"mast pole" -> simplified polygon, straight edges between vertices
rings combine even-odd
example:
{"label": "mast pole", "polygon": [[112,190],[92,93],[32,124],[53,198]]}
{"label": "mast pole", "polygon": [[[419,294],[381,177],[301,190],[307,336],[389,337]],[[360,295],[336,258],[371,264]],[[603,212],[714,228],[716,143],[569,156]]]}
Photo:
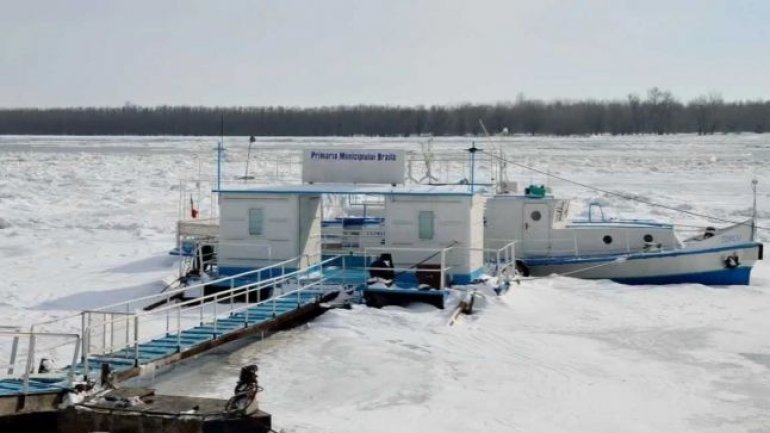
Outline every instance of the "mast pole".
{"label": "mast pole", "polygon": [[221,160],[223,148],[224,124],[224,117],[222,113],[220,121],[220,140],[218,144],[217,151],[217,190],[221,192]]}
{"label": "mast pole", "polygon": [[471,155],[471,162],[470,185],[470,191],[473,195],[475,184],[475,154],[479,149],[476,147],[475,142],[472,142],[472,147],[468,149]]}
{"label": "mast pole", "polygon": [[248,181],[249,172],[250,154],[252,145],[256,140],[255,136],[251,136],[249,140],[249,144],[247,154],[245,170],[244,177],[244,183]]}

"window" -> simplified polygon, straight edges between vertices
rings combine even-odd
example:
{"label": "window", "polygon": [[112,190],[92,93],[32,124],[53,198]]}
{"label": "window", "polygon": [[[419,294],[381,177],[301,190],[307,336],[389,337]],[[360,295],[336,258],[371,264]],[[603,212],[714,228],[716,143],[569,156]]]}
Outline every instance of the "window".
{"label": "window", "polygon": [[540,212],[536,210],[532,212],[530,216],[533,221],[538,221],[540,220],[542,216]]}
{"label": "window", "polygon": [[603,242],[608,245],[611,244],[613,240],[611,236],[609,235],[605,235],[603,238]]}
{"label": "window", "polygon": [[432,240],[434,236],[434,211],[420,211],[418,217],[418,236],[420,240]]}
{"label": "window", "polygon": [[254,208],[249,210],[249,235],[258,236],[263,235],[263,208]]}
{"label": "window", "polygon": [[653,236],[650,234],[645,234],[643,238],[644,242],[648,243],[653,242]]}

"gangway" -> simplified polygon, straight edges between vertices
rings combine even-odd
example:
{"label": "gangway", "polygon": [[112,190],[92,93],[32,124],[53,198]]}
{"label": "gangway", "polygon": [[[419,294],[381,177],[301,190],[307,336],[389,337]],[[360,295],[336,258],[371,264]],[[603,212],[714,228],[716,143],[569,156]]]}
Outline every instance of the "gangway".
{"label": "gangway", "polygon": [[[58,393],[71,388],[76,379],[93,380],[104,365],[109,366],[117,382],[148,373],[232,341],[251,335],[265,335],[320,313],[322,303],[334,298],[346,284],[359,284],[346,277],[344,256],[335,256],[302,268],[296,266],[304,258],[298,257],[261,268],[196,285],[133,299],[34,325],[29,332],[0,328],[0,335],[14,339],[11,361],[2,371],[8,374],[0,377],[0,398],[39,393]],[[35,362],[56,351],[44,351],[34,343],[42,338],[52,336],[68,338],[74,342],[72,362],[64,369],[42,375],[35,373]],[[218,292],[174,303],[179,294],[201,292],[209,284],[227,288]],[[159,308],[147,311],[142,308],[161,300],[167,301]],[[54,333],[47,330],[80,328],[78,333]],[[272,288],[273,296],[266,299],[258,299],[265,288]],[[19,348],[19,338],[29,340],[25,347]],[[27,355],[23,360],[15,355],[23,350]],[[256,302],[244,302],[256,297]],[[54,348],[61,352],[61,345]]]}

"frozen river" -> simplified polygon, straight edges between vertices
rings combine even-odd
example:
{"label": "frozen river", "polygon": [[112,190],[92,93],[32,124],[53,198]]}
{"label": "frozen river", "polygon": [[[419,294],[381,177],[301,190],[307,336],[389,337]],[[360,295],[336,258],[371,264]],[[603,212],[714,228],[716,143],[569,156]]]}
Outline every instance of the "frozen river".
{"label": "frozen river", "polygon": [[[490,298],[479,314],[448,328],[447,314],[428,307],[334,310],[307,325],[227,353],[217,352],[152,380],[161,391],[204,396],[229,397],[241,366],[255,361],[260,367],[263,409],[274,414],[274,424],[288,432],[662,432],[770,432],[770,263],[758,262],[749,287],[712,288],[696,285],[627,287],[610,282],[554,277],[522,284],[501,298]],[[160,290],[159,280],[175,270],[174,260],[165,253],[173,243],[180,193],[180,178],[210,178],[215,174],[214,137],[0,137],[0,325],[24,326],[62,314]],[[476,141],[481,148],[503,147],[510,159],[566,178],[722,219],[737,220],[751,213],[750,179],[758,178],[758,224],[770,228],[770,134],[733,136],[607,137],[547,138],[515,137]],[[312,146],[405,148],[419,152],[422,139],[312,138],[260,138],[255,145],[250,172],[268,180],[296,176],[299,169],[295,150]],[[580,213],[589,199],[603,202],[612,215],[663,219],[681,224],[704,225],[706,220],[605,195],[513,167],[509,176],[520,183],[549,183],[556,195],[575,198],[574,209]],[[244,174],[247,137],[226,138],[225,179]],[[432,147],[437,156],[469,147],[470,138],[435,138]],[[209,191],[188,180],[182,185],[207,213]],[[439,175],[462,179],[461,166]],[[759,231],[760,239],[770,241],[770,231]]]}

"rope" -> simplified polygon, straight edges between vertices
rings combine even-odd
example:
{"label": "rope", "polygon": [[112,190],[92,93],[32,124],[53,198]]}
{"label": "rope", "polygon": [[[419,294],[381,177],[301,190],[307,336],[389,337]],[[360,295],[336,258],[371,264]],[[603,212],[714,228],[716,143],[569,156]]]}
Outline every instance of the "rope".
{"label": "rope", "polygon": [[[626,194],[597,187],[552,174],[552,173],[522,164],[482,150],[480,151],[506,163],[538,173],[572,184],[591,190],[618,197],[628,200],[681,213],[710,220],[731,224],[746,224],[746,223],[726,219],[696,212],[686,210],[647,200]],[[758,229],[770,231],[770,227],[766,227],[754,225],[755,228]]]}

